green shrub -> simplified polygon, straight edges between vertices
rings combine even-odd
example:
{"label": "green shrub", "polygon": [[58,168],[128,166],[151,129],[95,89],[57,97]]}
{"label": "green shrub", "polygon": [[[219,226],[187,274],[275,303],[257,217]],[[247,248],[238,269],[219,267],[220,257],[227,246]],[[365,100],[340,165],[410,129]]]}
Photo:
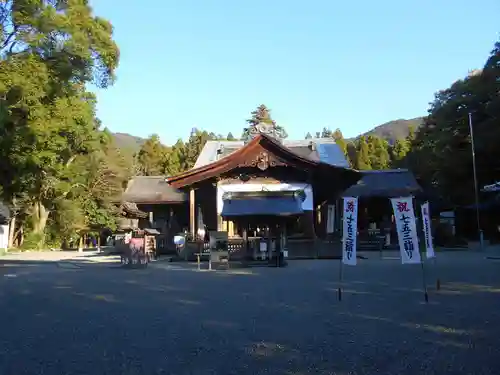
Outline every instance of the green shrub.
{"label": "green shrub", "polygon": [[40,250],[44,248],[45,246],[45,235],[40,233],[28,233],[25,237],[22,246],[19,248],[22,250]]}

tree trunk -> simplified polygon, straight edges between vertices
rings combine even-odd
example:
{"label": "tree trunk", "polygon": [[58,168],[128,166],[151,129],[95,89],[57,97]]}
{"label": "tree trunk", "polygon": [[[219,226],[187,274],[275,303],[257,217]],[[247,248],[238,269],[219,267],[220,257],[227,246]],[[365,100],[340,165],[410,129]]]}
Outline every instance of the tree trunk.
{"label": "tree trunk", "polygon": [[16,233],[16,238],[18,238],[18,247],[21,247],[23,245],[24,239],[24,226],[21,225],[18,235]]}
{"label": "tree trunk", "polygon": [[36,202],[33,207],[33,233],[38,234],[43,234],[46,226],[49,214],[49,210],[47,210],[45,206],[40,202]]}
{"label": "tree trunk", "polygon": [[16,222],[16,216],[14,215],[10,221],[9,227],[8,242],[8,248],[12,248],[14,245],[14,241],[15,235],[14,237],[15,232]]}

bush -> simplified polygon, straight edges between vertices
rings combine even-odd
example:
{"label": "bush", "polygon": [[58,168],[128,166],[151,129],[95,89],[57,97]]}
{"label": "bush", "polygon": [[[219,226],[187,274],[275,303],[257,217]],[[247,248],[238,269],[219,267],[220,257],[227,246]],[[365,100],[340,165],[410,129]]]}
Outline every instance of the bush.
{"label": "bush", "polygon": [[45,235],[41,233],[28,233],[25,237],[22,246],[19,248],[22,250],[40,250],[44,248],[45,246]]}

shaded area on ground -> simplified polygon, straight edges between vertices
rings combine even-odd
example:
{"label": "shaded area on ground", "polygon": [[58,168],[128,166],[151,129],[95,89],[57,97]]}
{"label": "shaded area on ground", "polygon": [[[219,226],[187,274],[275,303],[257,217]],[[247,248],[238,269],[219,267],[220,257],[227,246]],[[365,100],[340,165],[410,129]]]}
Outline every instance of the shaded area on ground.
{"label": "shaded area on ground", "polygon": [[[479,256],[466,254],[428,264],[426,272],[431,301],[427,304],[423,300],[421,267],[403,266],[396,261],[371,259],[360,262],[357,267],[344,267],[344,298],[340,303],[337,299],[339,261],[291,261],[288,268],[259,268],[241,272],[198,272],[188,265],[164,263],[159,267],[118,272],[94,263],[86,267],[66,268],[54,267],[55,263],[0,263],[0,275],[6,270],[17,277],[0,277],[0,317],[6,324],[0,336],[0,374],[62,373],[81,374],[217,374],[307,374],[371,374],[376,372],[387,374],[492,374],[499,363],[500,276],[497,263]],[[440,292],[433,289],[434,281],[439,276],[443,282]]]}

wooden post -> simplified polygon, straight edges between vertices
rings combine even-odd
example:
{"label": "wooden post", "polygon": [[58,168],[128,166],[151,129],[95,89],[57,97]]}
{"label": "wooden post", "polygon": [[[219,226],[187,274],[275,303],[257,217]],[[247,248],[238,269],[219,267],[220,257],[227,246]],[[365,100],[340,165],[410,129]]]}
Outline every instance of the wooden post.
{"label": "wooden post", "polygon": [[152,211],[150,211],[149,214],[149,222],[150,228],[153,228],[154,220],[154,215]]}
{"label": "wooden post", "polygon": [[[249,252],[248,233],[248,224],[249,223],[245,222],[242,233],[243,237],[243,252],[244,256],[243,259],[243,263],[246,263],[249,256]],[[253,259],[253,255],[252,253],[252,257]]]}
{"label": "wooden post", "polygon": [[191,187],[189,194],[189,202],[190,228],[190,232],[193,239],[196,239],[196,225],[195,194],[195,190]]}

